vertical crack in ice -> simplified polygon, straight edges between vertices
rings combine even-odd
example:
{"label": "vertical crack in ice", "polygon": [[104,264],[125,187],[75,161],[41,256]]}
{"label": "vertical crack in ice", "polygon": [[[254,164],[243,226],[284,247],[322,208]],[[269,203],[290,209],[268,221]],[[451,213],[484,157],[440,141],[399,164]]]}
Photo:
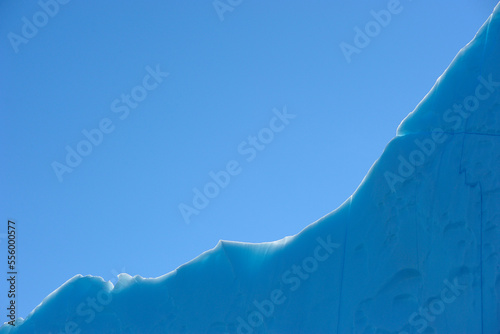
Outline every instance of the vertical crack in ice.
{"label": "vertical crack in ice", "polygon": [[484,323],[484,315],[483,308],[484,304],[483,291],[483,194],[481,181],[479,181],[480,201],[480,283],[481,305],[481,333],[483,333]]}
{"label": "vertical crack in ice", "polygon": [[489,34],[490,28],[491,23],[493,19],[493,16],[489,16],[491,17],[489,18],[486,30],[486,34],[485,39],[483,45],[483,50],[480,64],[481,68],[480,71],[482,74],[483,70],[483,67],[485,63],[484,58],[485,60],[486,49],[488,45]]}
{"label": "vertical crack in ice", "polygon": [[[416,263],[417,270],[420,274],[421,271],[420,264],[420,252],[419,243],[418,222],[417,215],[413,215],[414,220],[415,224],[415,231],[416,237],[415,235],[416,241]],[[419,285],[420,285],[418,293],[418,299],[420,300],[422,299],[423,287],[423,280],[421,280]],[[419,201],[417,201],[416,194],[415,195],[414,194],[417,211],[418,213],[418,205]]]}
{"label": "vertical crack in ice", "polygon": [[344,245],[344,249],[341,267],[341,271],[340,282],[338,307],[337,324],[337,328],[336,333],[339,333],[339,331],[341,316],[342,294],[344,278],[344,273],[345,261],[347,249],[347,245],[348,231],[351,220],[351,214],[352,196],[348,199],[349,203],[348,205],[349,209],[349,213],[348,218],[349,218],[346,224],[344,236],[344,240],[343,245]]}

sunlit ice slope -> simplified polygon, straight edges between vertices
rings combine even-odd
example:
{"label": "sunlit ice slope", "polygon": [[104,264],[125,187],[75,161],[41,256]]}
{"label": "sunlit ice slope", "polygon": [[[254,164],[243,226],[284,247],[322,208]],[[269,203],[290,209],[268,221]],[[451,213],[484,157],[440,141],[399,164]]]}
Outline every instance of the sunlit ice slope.
{"label": "sunlit ice slope", "polygon": [[298,333],[500,333],[500,4],[475,37],[457,56],[426,97],[402,123],[393,139],[355,192],[340,208],[304,229],[301,233],[275,242],[256,244],[220,241],[216,247],[170,273],[155,279],[145,279],[121,274],[115,285],[96,277],[75,276],[50,295],[24,320],[18,320],[15,326],[3,325],[1,333]]}

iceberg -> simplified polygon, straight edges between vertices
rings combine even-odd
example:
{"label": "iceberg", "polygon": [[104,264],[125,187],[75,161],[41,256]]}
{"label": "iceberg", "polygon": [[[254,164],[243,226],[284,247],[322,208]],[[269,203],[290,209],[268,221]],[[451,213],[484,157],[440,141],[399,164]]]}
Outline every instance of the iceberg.
{"label": "iceberg", "polygon": [[471,42],[461,50],[427,95],[399,126],[396,137],[390,142],[353,195],[336,210],[308,226],[296,235],[273,242],[255,244],[221,241],[215,247],[164,276],[149,279],[120,273],[115,284],[98,277],[76,275],[51,294],[24,319],[18,319],[14,326],[5,323],[0,329],[0,333],[22,334],[51,333],[389,333],[500,333],[500,3]]}

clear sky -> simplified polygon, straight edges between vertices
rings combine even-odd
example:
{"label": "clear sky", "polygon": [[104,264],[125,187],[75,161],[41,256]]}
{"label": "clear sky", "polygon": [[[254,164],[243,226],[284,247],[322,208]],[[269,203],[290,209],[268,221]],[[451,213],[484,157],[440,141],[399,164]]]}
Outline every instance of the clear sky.
{"label": "clear sky", "polygon": [[[0,2],[0,155],[2,159],[0,178],[0,256],[2,276],[6,274],[7,251],[6,247],[7,219],[14,219],[18,227],[18,315],[25,317],[41,300],[75,274],[97,275],[111,281],[121,271],[146,277],[159,277],[216,245],[220,239],[250,242],[272,241],[291,235],[338,207],[350,196],[393,136],[400,122],[417,105],[455,56],[471,39],[495,7],[496,0],[415,1],[406,0],[348,1],[267,1],[229,0],[213,1],[90,1],[46,0],[25,2],[10,0]],[[5,279],[0,280],[0,305],[7,305]],[[368,28],[368,36],[355,35]]]}

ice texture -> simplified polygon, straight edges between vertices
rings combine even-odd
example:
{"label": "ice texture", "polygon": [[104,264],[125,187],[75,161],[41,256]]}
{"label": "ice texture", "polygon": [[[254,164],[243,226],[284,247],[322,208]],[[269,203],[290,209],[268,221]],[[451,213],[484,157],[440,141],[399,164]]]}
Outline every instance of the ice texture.
{"label": "ice texture", "polygon": [[297,235],[273,242],[255,244],[221,241],[212,249],[162,277],[149,279],[121,274],[115,285],[96,277],[75,276],[46,298],[24,321],[19,319],[16,326],[3,325],[1,333],[285,333],[500,333],[500,3],[475,37],[456,57],[428,94],[400,125],[394,138],[353,195],[338,209],[308,226]]}

